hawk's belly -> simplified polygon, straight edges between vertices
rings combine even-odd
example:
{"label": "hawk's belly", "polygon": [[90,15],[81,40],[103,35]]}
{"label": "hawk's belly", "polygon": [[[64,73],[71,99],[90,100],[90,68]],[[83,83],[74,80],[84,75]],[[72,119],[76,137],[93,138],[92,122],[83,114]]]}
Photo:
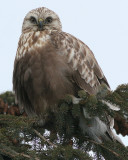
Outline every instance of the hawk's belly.
{"label": "hawk's belly", "polygon": [[16,91],[16,95],[20,105],[24,107],[27,114],[31,116],[35,115],[42,116],[48,115],[49,111],[55,111],[58,101],[62,98],[67,94],[74,94],[74,86],[72,82],[71,81],[72,75],[72,71],[65,61],[65,60],[62,55],[57,54],[53,49],[47,48],[49,49],[43,49],[36,53],[34,52],[28,53],[23,57],[15,63],[15,68],[20,71],[14,71],[14,75],[17,82],[16,83],[17,87],[16,88],[14,84],[14,90]]}

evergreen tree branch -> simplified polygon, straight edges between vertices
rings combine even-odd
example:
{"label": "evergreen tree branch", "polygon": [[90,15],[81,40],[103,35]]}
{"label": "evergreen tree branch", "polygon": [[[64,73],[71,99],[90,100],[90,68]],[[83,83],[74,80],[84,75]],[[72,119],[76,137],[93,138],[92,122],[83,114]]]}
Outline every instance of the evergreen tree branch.
{"label": "evergreen tree branch", "polygon": [[119,154],[108,148],[102,144],[98,143],[95,141],[89,139],[85,139],[88,141],[97,145],[98,145],[107,150],[113,154],[117,157],[121,159],[123,158],[119,155]]}
{"label": "evergreen tree branch", "polygon": [[[22,157],[30,159],[32,159],[32,157],[28,155],[23,153],[19,153],[15,151],[10,148],[8,148],[6,147],[8,146],[4,147],[4,149],[0,148],[0,152],[4,154],[5,155],[12,157],[10,158]],[[39,160],[40,159],[36,157],[35,160]]]}
{"label": "evergreen tree branch", "polygon": [[[97,116],[106,123],[105,113],[111,116],[115,119],[115,127],[118,132],[126,136],[128,132],[128,122],[127,124],[128,116],[128,85],[124,85],[119,87],[116,91],[106,94],[105,90],[102,90],[97,96],[89,95],[83,91],[79,91],[79,97],[84,99],[78,104],[72,104],[70,97],[63,100],[59,102],[58,111],[54,115],[50,121],[42,128],[41,128],[39,132],[33,128],[33,124],[36,120],[24,116],[20,116],[20,114],[9,112],[9,108],[6,116],[4,115],[0,115],[0,157],[6,157],[11,159],[24,160],[31,159],[35,160],[44,159],[50,160],[61,159],[80,159],[84,160],[95,159],[100,159],[104,158],[107,160],[128,160],[128,152],[126,148],[114,142],[108,142],[100,144],[90,139],[86,139],[86,135],[84,136],[81,132],[79,125],[79,120],[81,116],[81,109],[85,106],[90,116],[91,117]],[[112,111],[105,105],[100,101],[101,99],[120,106],[120,111],[116,112]],[[12,105],[12,98],[6,98],[11,95],[6,93],[6,96],[0,98],[4,99],[4,103]],[[43,133],[45,128],[51,132],[49,139],[40,134]],[[0,106],[0,113],[4,114],[6,107],[1,101]],[[90,151],[94,152],[94,157],[90,157],[89,152]]]}
{"label": "evergreen tree branch", "polygon": [[34,131],[42,140],[46,142],[50,145],[56,148],[57,148],[57,145],[54,144],[48,140],[43,136],[36,130],[34,128]]}

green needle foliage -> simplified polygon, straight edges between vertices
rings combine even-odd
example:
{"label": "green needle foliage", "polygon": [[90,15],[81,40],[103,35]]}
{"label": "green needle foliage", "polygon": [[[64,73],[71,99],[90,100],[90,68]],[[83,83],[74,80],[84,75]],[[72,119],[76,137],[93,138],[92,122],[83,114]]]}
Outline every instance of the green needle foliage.
{"label": "green needle foliage", "polygon": [[[125,136],[128,129],[126,124],[128,119],[128,85],[120,85],[115,91],[111,92],[106,89],[103,85],[97,95],[89,95],[83,91],[78,91],[78,97],[82,99],[78,104],[73,104],[72,99],[70,95],[65,96],[64,100],[61,100],[58,106],[58,112],[50,114],[51,119],[45,126],[41,127],[37,126],[37,118],[29,118],[24,116],[0,115],[0,160],[6,159],[15,160],[29,160],[27,159],[36,160],[104,160],[128,160],[128,148],[118,143],[113,141],[107,142],[100,144],[90,139],[87,135],[83,135],[79,127],[79,121],[81,114],[82,108],[85,107],[90,116],[98,116],[102,120],[106,122],[106,115],[108,114],[115,118],[115,119],[119,119],[123,122],[122,125],[124,128],[123,132],[119,127],[117,132],[124,134],[125,129]],[[10,105],[14,104],[14,96],[11,92],[7,92],[0,95],[4,102]],[[106,105],[101,102],[101,100],[106,100],[113,104],[120,106],[120,111],[116,112],[109,109]],[[121,126],[117,122],[116,127]],[[93,156],[90,156],[90,153],[93,153]]]}
{"label": "green needle foliage", "polygon": [[12,105],[15,104],[15,99],[14,94],[10,91],[8,91],[0,95],[0,98],[2,98],[4,102],[8,104],[8,105]]}

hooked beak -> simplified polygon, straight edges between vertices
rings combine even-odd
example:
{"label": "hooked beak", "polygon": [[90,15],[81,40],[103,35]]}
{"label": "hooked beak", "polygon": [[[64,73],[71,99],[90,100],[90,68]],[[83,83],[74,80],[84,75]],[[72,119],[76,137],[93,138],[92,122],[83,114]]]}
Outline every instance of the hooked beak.
{"label": "hooked beak", "polygon": [[42,31],[45,24],[44,20],[43,19],[39,19],[38,22],[38,27],[40,31]]}

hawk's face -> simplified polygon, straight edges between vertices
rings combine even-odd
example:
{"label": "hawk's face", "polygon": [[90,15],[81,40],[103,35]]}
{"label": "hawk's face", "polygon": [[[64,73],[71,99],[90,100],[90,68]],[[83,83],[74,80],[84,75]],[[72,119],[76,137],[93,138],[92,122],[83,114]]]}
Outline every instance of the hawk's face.
{"label": "hawk's face", "polygon": [[61,30],[62,28],[60,20],[57,14],[50,10],[44,7],[40,8],[38,8],[31,11],[27,14],[24,20],[22,28],[22,32],[31,31],[36,31],[51,30]]}

